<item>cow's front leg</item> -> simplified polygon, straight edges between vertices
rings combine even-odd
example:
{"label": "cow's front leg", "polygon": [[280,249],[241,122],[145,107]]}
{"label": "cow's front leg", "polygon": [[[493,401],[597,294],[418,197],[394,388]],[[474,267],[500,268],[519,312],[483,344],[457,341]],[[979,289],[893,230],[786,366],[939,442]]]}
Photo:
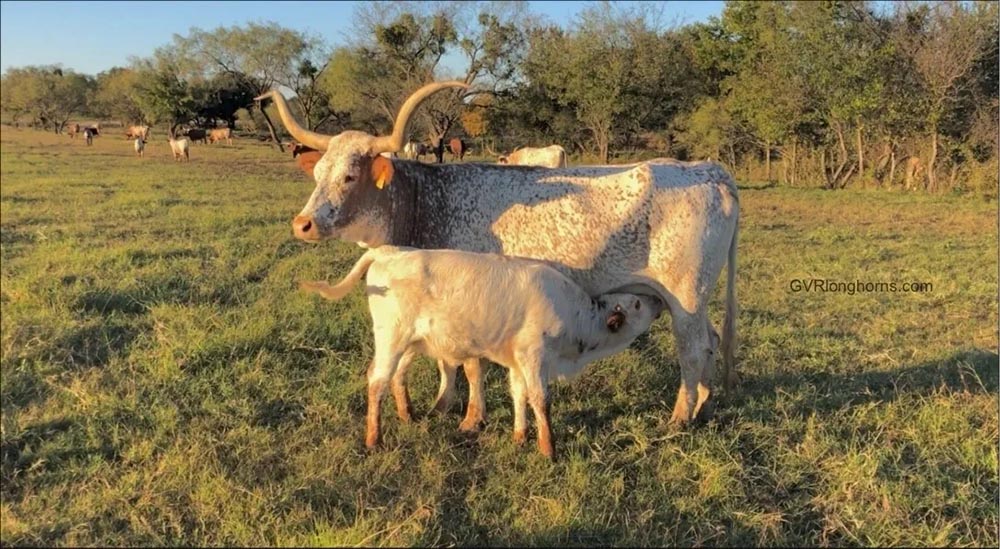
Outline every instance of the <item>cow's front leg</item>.
{"label": "cow's front leg", "polygon": [[697,418],[705,420],[710,419],[712,406],[706,404],[712,394],[711,386],[712,382],[711,377],[714,370],[712,351],[712,345],[707,317],[702,313],[688,314],[681,312],[674,315],[673,328],[678,350],[681,374],[681,383],[670,423],[680,426],[688,423]]}

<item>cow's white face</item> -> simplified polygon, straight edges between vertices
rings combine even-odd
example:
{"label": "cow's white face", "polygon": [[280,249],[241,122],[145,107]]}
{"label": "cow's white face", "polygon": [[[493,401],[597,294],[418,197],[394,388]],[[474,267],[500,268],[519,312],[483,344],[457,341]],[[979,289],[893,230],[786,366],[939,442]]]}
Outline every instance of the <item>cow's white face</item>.
{"label": "cow's white face", "polygon": [[[385,208],[387,201],[385,186],[390,183],[392,175],[391,160],[373,153],[372,146],[376,138],[364,132],[348,131],[331,138],[326,151],[313,169],[316,187],[308,202],[293,222],[293,231],[296,237],[306,241],[315,242],[332,238],[378,245],[386,241],[389,229]],[[382,189],[377,185],[381,178]]]}

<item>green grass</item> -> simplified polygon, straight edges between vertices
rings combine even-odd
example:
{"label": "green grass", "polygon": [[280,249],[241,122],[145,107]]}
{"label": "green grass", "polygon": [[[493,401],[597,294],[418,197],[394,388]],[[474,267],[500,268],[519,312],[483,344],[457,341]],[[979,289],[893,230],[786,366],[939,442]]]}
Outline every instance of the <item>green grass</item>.
{"label": "green grass", "polygon": [[[133,158],[130,142],[108,136],[87,147],[78,139],[4,127],[0,171],[2,350],[1,532],[3,545],[821,545],[998,545],[997,203],[966,198],[883,192],[836,192],[747,186],[741,193],[739,367],[744,382],[708,425],[676,432],[667,424],[680,378],[667,315],[626,352],[594,365],[574,383],[553,386],[553,426],[559,460],[549,464],[531,447],[511,444],[511,410],[503,368],[490,366],[487,376],[488,425],[474,438],[459,434],[460,409],[445,417],[427,415],[437,384],[435,368],[425,359],[410,374],[418,421],[401,426],[387,401],[383,449],[368,455],[363,449],[364,371],[372,352],[366,306],[360,291],[335,304],[296,291],[297,279],[340,278],[362,250],[338,241],[311,246],[292,240],[289,222],[314,189],[288,156],[244,139],[234,147],[193,145],[191,164],[175,164],[163,139],[152,139],[145,159]],[[932,282],[930,293],[792,293],[788,283],[794,278]],[[721,282],[710,313],[717,326],[722,320]]]}

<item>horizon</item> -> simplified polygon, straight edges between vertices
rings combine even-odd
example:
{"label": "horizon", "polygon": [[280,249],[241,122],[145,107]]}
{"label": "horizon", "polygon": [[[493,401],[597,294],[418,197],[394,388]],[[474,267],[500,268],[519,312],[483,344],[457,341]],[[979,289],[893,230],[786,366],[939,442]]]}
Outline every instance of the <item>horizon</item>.
{"label": "horizon", "polygon": [[[156,48],[170,44],[175,34],[185,36],[195,27],[206,30],[222,27],[241,26],[253,21],[272,21],[284,27],[319,35],[330,48],[345,44],[356,6],[364,2],[313,2],[309,1],[277,2],[48,2],[6,0],[0,3],[0,64],[5,74],[10,68],[54,65],[83,74],[94,75],[112,68],[130,66],[129,57],[150,57]],[[662,6],[664,19],[673,24],[682,25],[705,21],[721,14],[724,1],[695,2],[613,2],[624,7],[648,5]],[[565,1],[543,2],[528,2],[529,10],[562,27],[571,24],[583,9],[599,2],[589,1]],[[441,69],[452,71],[462,56],[456,49],[443,59]],[[50,33],[39,33],[38,28],[56,29]],[[319,26],[317,20],[331,21]],[[70,29],[79,29],[81,33],[71,33]]]}

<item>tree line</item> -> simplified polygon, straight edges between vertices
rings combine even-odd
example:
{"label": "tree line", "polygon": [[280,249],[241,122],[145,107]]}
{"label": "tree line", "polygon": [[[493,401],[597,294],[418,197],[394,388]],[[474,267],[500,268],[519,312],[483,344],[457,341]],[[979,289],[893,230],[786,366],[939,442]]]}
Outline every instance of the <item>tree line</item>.
{"label": "tree line", "polygon": [[261,111],[252,98],[273,88],[282,89],[307,128],[330,134],[349,129],[387,134],[400,105],[412,90],[433,79],[459,79],[473,86],[477,92],[444,92],[433,97],[414,120],[413,139],[432,142],[457,135],[467,139],[483,154],[508,152],[517,146],[559,143],[581,161],[607,163],[659,156],[721,161],[739,178],[827,188],[900,186],[931,191],[997,188],[998,147],[998,5],[991,2],[935,2],[875,4],[870,2],[820,1],[730,2],[708,22],[666,26],[662,5],[648,4],[626,9],[609,3],[593,4],[563,26],[547,21],[519,2],[401,2],[360,5],[355,11],[353,37],[331,49],[322,38],[267,22],[188,32],[145,57],[90,77],[57,67],[9,68],[2,78],[2,114],[7,123],[26,123],[58,132],[72,116],[89,116],[128,123],[222,125],[265,133],[279,149],[283,134],[269,107]]}

